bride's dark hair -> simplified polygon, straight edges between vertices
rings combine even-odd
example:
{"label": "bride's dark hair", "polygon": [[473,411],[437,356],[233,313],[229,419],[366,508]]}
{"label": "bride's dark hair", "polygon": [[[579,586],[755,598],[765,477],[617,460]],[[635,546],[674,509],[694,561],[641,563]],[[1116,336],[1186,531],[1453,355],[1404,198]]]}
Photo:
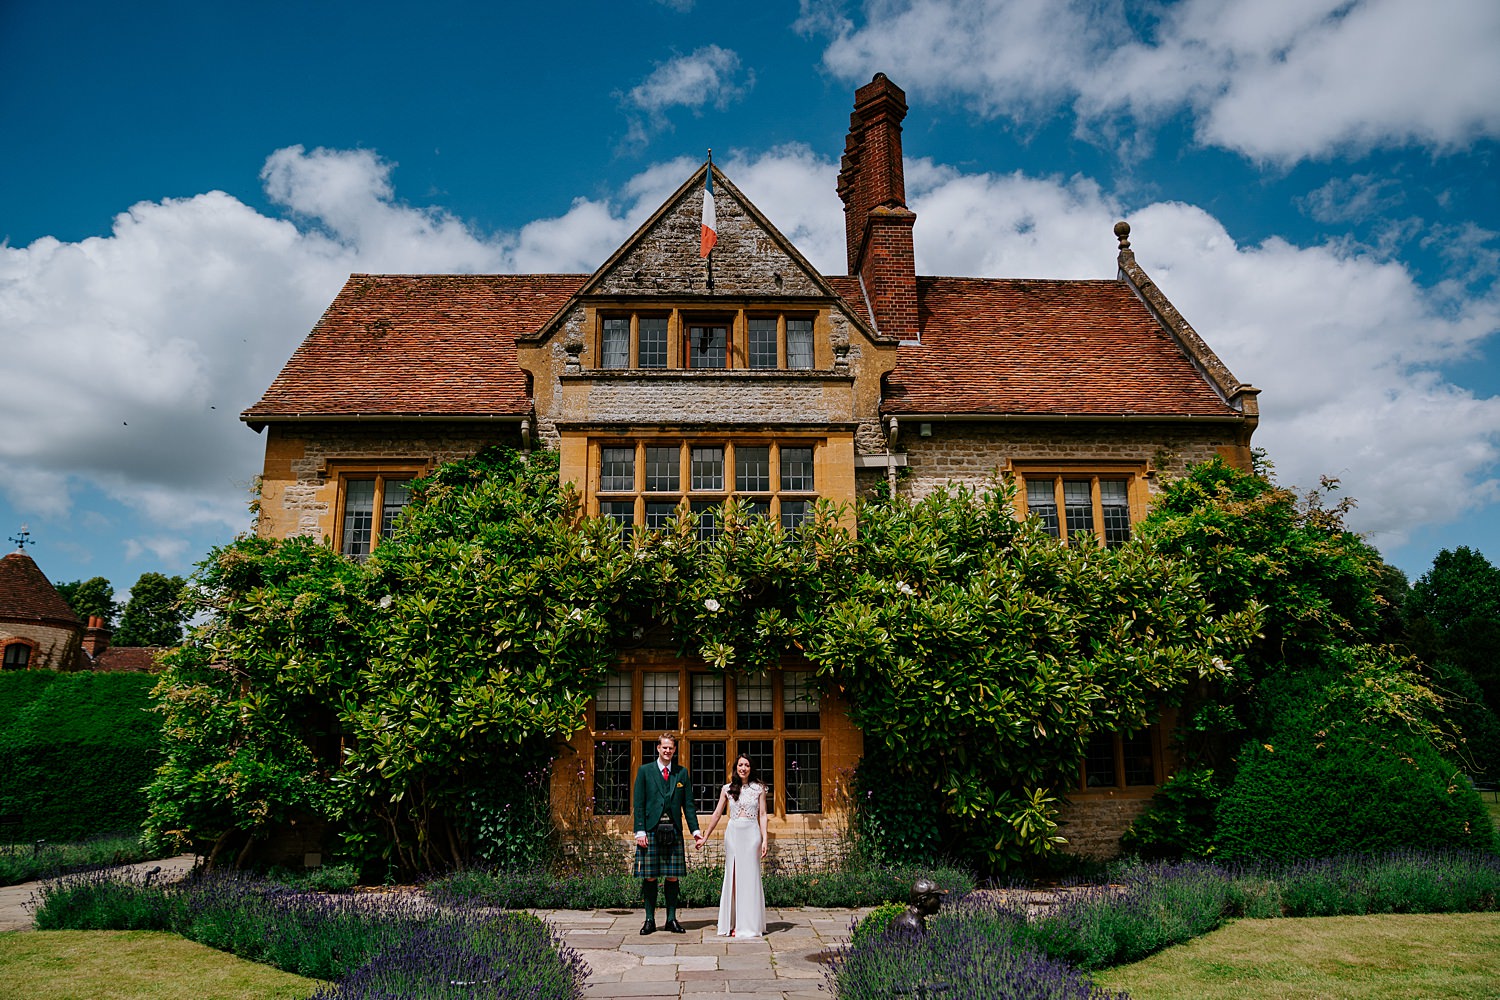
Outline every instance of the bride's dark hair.
{"label": "bride's dark hair", "polygon": [[[729,794],[737,802],[742,787],[746,784],[753,783],[759,783],[765,786],[765,782],[760,779],[758,772],[752,760],[744,753],[736,755],[734,767],[732,768],[729,786]],[[742,782],[738,770],[738,762],[742,759],[750,763],[750,771],[747,779]]]}

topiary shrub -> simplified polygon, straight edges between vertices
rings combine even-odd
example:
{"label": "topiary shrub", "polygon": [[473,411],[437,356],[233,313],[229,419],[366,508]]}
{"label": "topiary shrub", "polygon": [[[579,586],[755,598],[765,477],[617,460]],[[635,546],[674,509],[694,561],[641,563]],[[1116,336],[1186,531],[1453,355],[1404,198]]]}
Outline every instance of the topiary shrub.
{"label": "topiary shrub", "polygon": [[[140,827],[146,813],[144,789],[159,762],[160,722],[150,710],[149,694],[157,678],[140,674],[50,674],[20,673],[0,675],[0,688],[10,689],[10,703],[26,702],[0,730],[0,813],[20,816],[19,838],[72,841]],[[50,678],[38,683],[37,675]]]}
{"label": "topiary shrub", "polygon": [[882,936],[892,925],[897,918],[906,912],[906,905],[892,902],[878,906],[858,922],[851,931],[850,946],[858,946],[870,938]]}
{"label": "topiary shrub", "polygon": [[1217,809],[1219,847],[1223,857],[1287,860],[1389,851],[1400,848],[1492,850],[1495,832],[1477,792],[1424,740],[1398,732],[1336,733],[1296,725],[1260,743],[1248,743],[1240,754],[1238,773]]}
{"label": "topiary shrub", "polygon": [[1148,808],[1121,838],[1122,848],[1148,859],[1206,858],[1215,851],[1215,812],[1223,793],[1216,781],[1214,771],[1208,767],[1183,771],[1171,777],[1159,787]]}

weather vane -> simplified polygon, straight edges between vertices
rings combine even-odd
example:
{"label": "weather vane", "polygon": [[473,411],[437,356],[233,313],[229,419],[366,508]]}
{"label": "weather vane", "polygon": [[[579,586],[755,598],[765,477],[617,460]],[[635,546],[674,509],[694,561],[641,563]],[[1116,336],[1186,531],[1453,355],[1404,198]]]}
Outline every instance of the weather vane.
{"label": "weather vane", "polygon": [[18,550],[24,551],[25,546],[30,542],[30,535],[27,524],[23,523],[18,536],[12,536],[8,539],[18,545]]}

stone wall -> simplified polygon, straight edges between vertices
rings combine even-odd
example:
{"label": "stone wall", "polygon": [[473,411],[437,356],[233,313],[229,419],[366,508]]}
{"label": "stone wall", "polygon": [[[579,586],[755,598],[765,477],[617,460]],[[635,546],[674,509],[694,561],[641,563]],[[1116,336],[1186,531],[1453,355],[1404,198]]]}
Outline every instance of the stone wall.
{"label": "stone wall", "polygon": [[658,217],[612,266],[592,292],[603,295],[635,296],[709,292],[708,277],[712,266],[713,294],[721,296],[742,295],[817,296],[824,293],[806,266],[794,258],[746,209],[732,185],[717,183],[715,193],[718,243],[710,262],[699,256],[702,202],[700,190],[692,190]]}
{"label": "stone wall", "polygon": [[1067,839],[1066,853],[1082,857],[1105,859],[1117,857],[1121,852],[1119,840],[1149,804],[1151,790],[1147,792],[1079,795],[1064,804],[1059,811],[1060,834]]}
{"label": "stone wall", "polygon": [[82,627],[70,628],[33,622],[0,622],[0,646],[7,645],[13,639],[27,640],[33,645],[27,669],[46,669],[68,671],[78,669]]}
{"label": "stone wall", "polygon": [[918,498],[951,481],[979,485],[1008,472],[1015,464],[1059,462],[1096,463],[1135,463],[1143,468],[1154,493],[1160,478],[1184,475],[1188,466],[1221,456],[1234,465],[1249,469],[1249,449],[1239,441],[1242,429],[1238,424],[1169,422],[930,422],[930,436],[922,437],[920,420],[911,418],[900,423],[899,447],[906,453],[909,468],[900,480],[902,492]]}
{"label": "stone wall", "polygon": [[425,472],[444,462],[465,458],[492,444],[521,447],[521,437],[516,423],[438,422],[369,422],[346,424],[270,424],[267,428],[266,457],[260,492],[259,534],[271,537],[330,537],[334,534],[339,464],[357,462],[364,468],[397,471],[408,468]]}

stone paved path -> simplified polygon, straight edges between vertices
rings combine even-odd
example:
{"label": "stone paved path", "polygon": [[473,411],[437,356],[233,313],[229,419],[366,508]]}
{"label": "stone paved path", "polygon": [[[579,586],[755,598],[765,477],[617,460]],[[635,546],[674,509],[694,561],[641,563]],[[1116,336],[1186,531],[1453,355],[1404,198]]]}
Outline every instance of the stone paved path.
{"label": "stone paved path", "polygon": [[[41,882],[31,882],[13,886],[0,887],[0,932],[32,929],[33,921],[30,906],[33,894],[40,886]],[[195,860],[193,855],[186,854],[177,857],[144,862],[123,867],[142,872],[158,867],[162,869],[161,878],[180,878],[190,871]]]}
{"label": "stone paved path", "polygon": [[678,936],[661,930],[644,938],[638,932],[643,919],[642,910],[532,910],[554,926],[591,966],[585,996],[589,998],[696,998],[729,994],[741,1000],[827,1000],[830,994],[819,988],[824,984],[828,958],[847,941],[851,923],[869,909],[767,909],[768,934],[763,939],[739,941],[716,936],[717,907],[680,910],[679,918],[687,933]]}

